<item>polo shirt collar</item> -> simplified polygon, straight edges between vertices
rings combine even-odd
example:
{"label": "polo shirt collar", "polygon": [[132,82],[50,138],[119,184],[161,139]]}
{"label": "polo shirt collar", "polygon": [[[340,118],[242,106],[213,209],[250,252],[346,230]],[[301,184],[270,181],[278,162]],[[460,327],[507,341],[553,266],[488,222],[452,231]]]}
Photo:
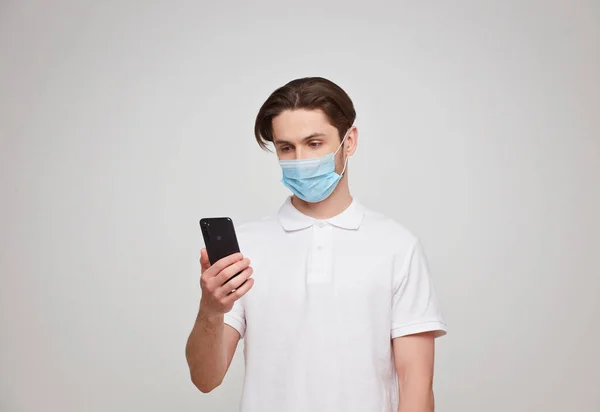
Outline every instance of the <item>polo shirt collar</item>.
{"label": "polo shirt collar", "polygon": [[[279,210],[278,215],[279,222],[286,231],[292,231],[304,229],[310,227],[319,220],[304,214],[294,207],[292,203],[292,196],[289,196]],[[331,218],[322,220],[343,229],[354,230],[359,228],[363,218],[364,212],[364,207],[354,198],[349,207],[339,214]]]}

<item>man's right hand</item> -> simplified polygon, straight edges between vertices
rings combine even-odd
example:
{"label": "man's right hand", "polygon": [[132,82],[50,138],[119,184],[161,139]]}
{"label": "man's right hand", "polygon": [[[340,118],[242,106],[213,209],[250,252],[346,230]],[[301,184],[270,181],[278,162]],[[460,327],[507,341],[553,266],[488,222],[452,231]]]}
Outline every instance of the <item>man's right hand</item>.
{"label": "man's right hand", "polygon": [[[207,253],[205,247],[201,251],[200,264],[201,262],[201,278],[200,282],[202,291],[202,295],[200,305],[200,311],[204,314],[210,316],[221,315],[228,312],[232,309],[234,302],[247,293],[255,281],[249,277],[253,274],[253,270],[250,266],[250,260],[243,257],[241,253],[237,253],[226,257],[210,265]],[[229,281],[229,279],[238,273],[240,274]]]}

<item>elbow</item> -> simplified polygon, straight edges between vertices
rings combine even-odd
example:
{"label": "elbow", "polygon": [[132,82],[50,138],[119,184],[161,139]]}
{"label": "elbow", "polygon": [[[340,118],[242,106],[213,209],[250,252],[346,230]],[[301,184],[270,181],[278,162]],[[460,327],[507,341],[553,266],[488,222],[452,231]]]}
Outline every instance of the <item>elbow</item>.
{"label": "elbow", "polygon": [[213,385],[207,385],[200,383],[193,382],[197,389],[201,392],[205,394],[207,394],[209,393],[217,387]]}
{"label": "elbow", "polygon": [[218,386],[209,386],[195,385],[201,393],[207,394],[209,393],[217,387]]}
{"label": "elbow", "polygon": [[207,381],[199,377],[198,374],[192,374],[191,378],[192,382],[197,389],[201,392],[207,394],[209,393],[218,387],[219,387],[222,382],[223,381],[213,382]]}

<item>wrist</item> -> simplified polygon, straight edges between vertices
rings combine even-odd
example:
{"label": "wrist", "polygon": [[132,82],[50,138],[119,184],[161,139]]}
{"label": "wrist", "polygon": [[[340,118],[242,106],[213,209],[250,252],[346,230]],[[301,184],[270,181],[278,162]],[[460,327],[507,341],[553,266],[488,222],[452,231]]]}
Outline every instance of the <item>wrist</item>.
{"label": "wrist", "polygon": [[211,324],[216,324],[223,323],[224,317],[223,313],[211,310],[203,305],[201,301],[198,315],[198,319],[203,320]]}

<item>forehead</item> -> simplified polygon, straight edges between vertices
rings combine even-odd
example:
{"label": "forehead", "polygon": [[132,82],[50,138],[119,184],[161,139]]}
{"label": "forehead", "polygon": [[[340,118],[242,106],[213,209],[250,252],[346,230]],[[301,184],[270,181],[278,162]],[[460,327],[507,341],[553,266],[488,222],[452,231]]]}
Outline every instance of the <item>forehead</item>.
{"label": "forehead", "polygon": [[327,135],[338,132],[336,128],[330,124],[327,117],[323,111],[319,110],[295,109],[297,110],[287,110],[274,117],[272,121],[273,137],[275,141],[280,140],[285,140],[290,141],[299,140],[314,133],[323,133]]}

